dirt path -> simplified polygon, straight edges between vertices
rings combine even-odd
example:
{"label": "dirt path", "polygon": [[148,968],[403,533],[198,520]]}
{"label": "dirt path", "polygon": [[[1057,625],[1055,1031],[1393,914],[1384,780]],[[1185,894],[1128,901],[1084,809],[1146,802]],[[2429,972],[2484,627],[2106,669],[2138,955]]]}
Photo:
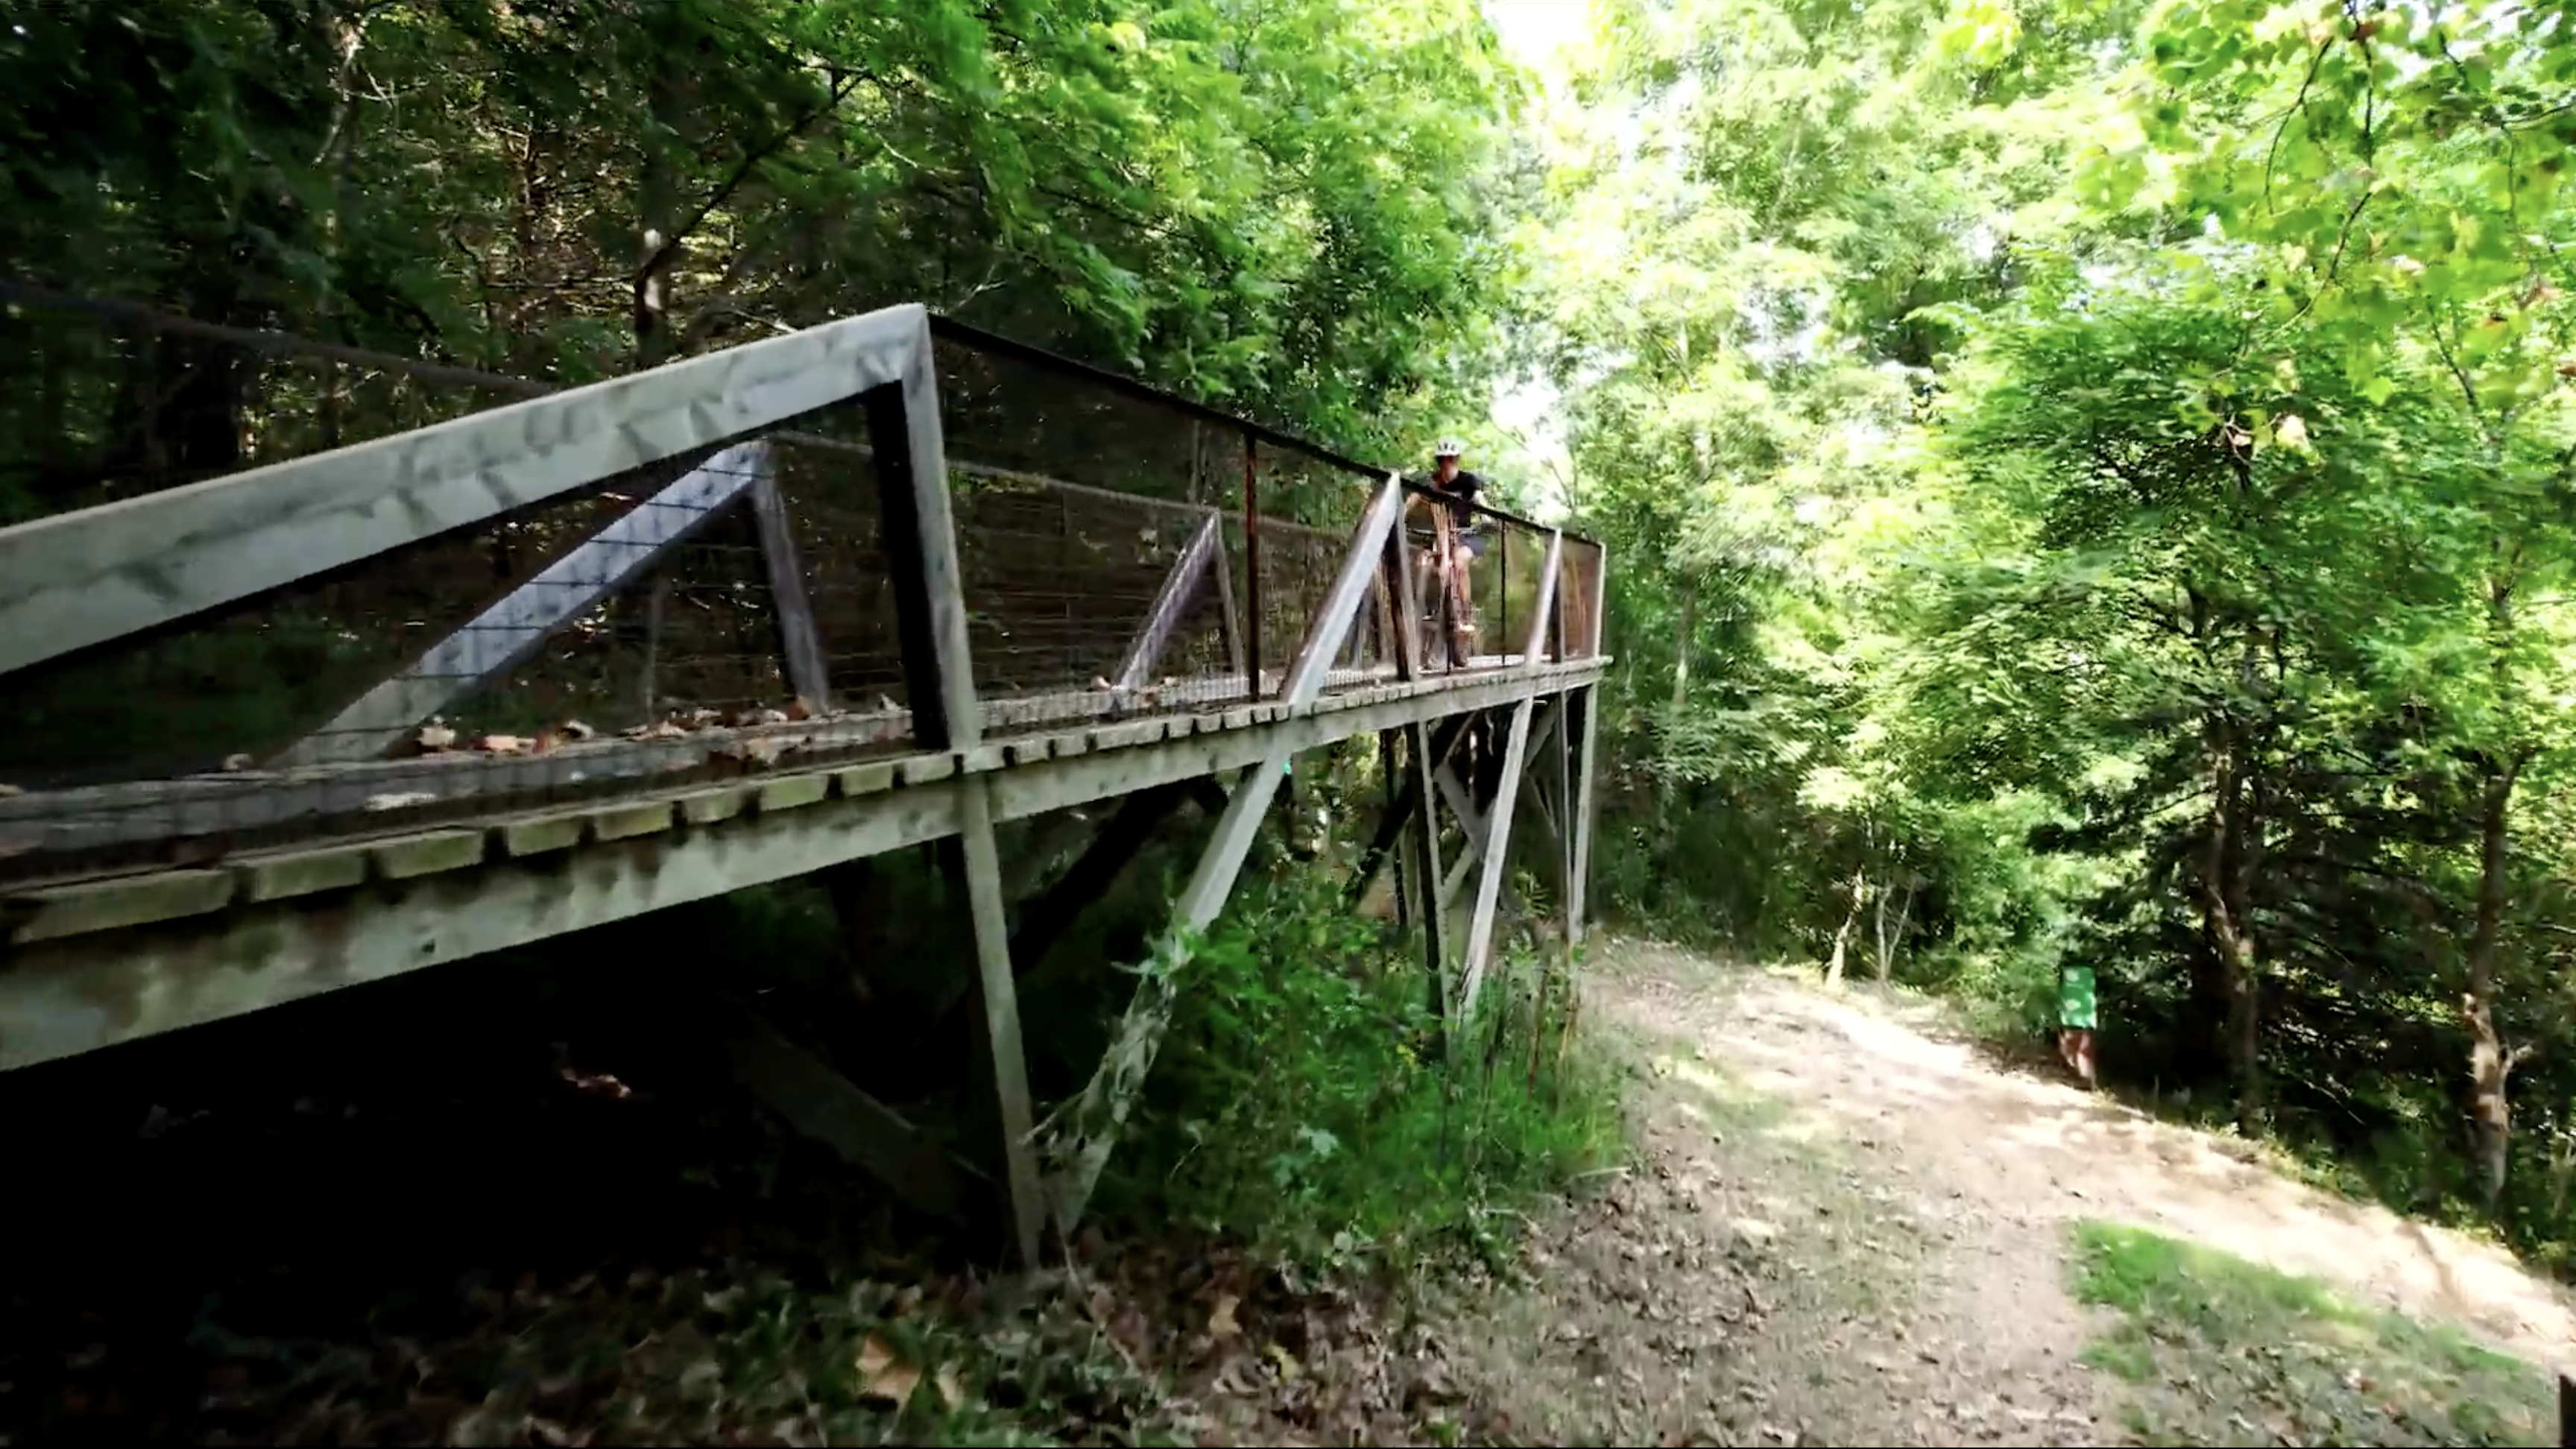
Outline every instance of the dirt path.
{"label": "dirt path", "polygon": [[2118,1381],[2080,1361],[2105,1317],[2072,1299],[2068,1259],[2078,1218],[2140,1226],[2332,1285],[2358,1302],[2453,1326],[2496,1349],[2544,1366],[2576,1359],[2576,1314],[2498,1249],[2312,1190],[2269,1169],[2245,1143],[2165,1125],[2071,1086],[2007,1070],[1941,1029],[1933,1010],[1715,964],[1667,946],[1616,940],[1600,948],[1586,1008],[1636,1045],[1641,1159],[1563,1223],[1530,1231],[1534,1277],[1466,1332],[1465,1355],[1519,1433],[1573,1442],[2086,1444],[2118,1441],[2134,1428]]}

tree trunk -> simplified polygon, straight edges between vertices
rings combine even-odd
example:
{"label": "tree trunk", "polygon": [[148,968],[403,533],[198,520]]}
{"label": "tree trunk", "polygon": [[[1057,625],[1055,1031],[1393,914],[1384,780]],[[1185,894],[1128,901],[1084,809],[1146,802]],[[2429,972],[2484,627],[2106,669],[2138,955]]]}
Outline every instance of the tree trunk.
{"label": "tree trunk", "polygon": [[676,350],[677,333],[672,311],[672,278],[680,263],[684,238],[678,237],[680,180],[677,153],[682,143],[685,107],[677,74],[684,62],[676,23],[654,36],[658,60],[649,73],[647,103],[650,120],[638,180],[638,262],[632,282],[632,318],[635,370],[646,370],[668,360]]}
{"label": "tree trunk", "polygon": [[1829,985],[1839,985],[1843,976],[1849,942],[1855,930],[1868,893],[1865,870],[1856,870],[1850,884],[1851,902],[1845,918],[1835,934],[1825,979]]}
{"label": "tree trunk", "polygon": [[2213,715],[2204,728],[2211,780],[2212,807],[2200,881],[2204,926],[2219,964],[2227,999],[2227,1017],[2223,1040],[2236,1087],[2238,1124],[2251,1132],[2263,1119],[2263,1085],[2259,1048],[2259,995],[2258,962],[2248,914],[2243,867],[2245,851],[2244,789],[2232,729],[2223,716]]}
{"label": "tree trunk", "polygon": [[2483,1204],[2492,1213],[2507,1179],[2511,1133],[2508,1078],[2523,1053],[2507,1051],[2495,1022],[2496,970],[2507,883],[2509,807],[2519,767],[2511,764],[2490,773],[2482,792],[2480,826],[2480,879],[2473,930],[2468,952],[2467,984],[2461,1000],[2462,1020],[2471,1040],[2469,1065],[2473,1140]]}
{"label": "tree trunk", "polygon": [[1688,693],[1691,655],[1696,628],[1696,587],[1693,581],[1685,579],[1680,588],[1679,611],[1675,640],[1676,656],[1673,677],[1672,704],[1677,711],[1685,705]]}
{"label": "tree trunk", "polygon": [[1875,965],[1877,982],[1883,987],[1891,976],[1893,953],[1901,943],[1909,922],[1911,903],[1917,887],[1917,878],[1909,873],[1904,893],[1892,930],[1887,920],[1886,891],[1882,888],[1877,899],[1878,951]]}

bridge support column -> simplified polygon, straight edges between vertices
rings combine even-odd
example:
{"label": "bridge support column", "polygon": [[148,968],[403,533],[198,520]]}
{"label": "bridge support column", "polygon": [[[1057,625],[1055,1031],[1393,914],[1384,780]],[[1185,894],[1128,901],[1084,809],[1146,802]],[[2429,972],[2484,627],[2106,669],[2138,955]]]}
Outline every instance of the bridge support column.
{"label": "bridge support column", "polygon": [[[982,720],[974,683],[932,356],[927,346],[914,350],[900,379],[862,394],[872,440],[882,522],[916,743],[927,750],[965,751],[979,745]],[[977,774],[960,781],[958,847],[942,853],[949,870],[962,876],[976,945],[976,979],[993,1100],[1001,1141],[996,1145],[1008,1186],[1014,1244],[1024,1267],[1038,1266],[1044,1209],[1031,1140],[1034,1115],[1028,1089],[989,781]]]}

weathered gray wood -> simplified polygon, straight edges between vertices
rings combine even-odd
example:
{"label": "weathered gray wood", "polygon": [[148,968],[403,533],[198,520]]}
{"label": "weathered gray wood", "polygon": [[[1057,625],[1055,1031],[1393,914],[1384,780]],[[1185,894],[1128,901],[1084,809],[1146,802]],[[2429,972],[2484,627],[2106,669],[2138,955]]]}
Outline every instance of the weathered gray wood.
{"label": "weathered gray wood", "polygon": [[968,749],[980,743],[982,719],[976,701],[932,350],[926,343],[905,361],[900,376],[864,395],[878,478],[885,555],[894,591],[916,742],[927,748]]}
{"label": "weathered gray wood", "polygon": [[1002,1126],[1002,1147],[1018,1252],[1024,1268],[1037,1268],[1045,1208],[1031,1138],[1034,1117],[1028,1086],[988,781],[969,777],[958,786],[965,870],[989,1053]]}
{"label": "weathered gray wood", "polygon": [[436,644],[405,670],[376,686],[272,761],[272,768],[381,758],[415,726],[534,654],[543,641],[648,569],[769,476],[768,446],[756,441],[729,447],[625,513]]}
{"label": "weathered gray wood", "polygon": [[[1343,892],[1346,904],[1355,906],[1366,896],[1384,862],[1411,829],[1426,797],[1410,769],[1399,765],[1393,747],[1394,734],[1385,738],[1382,756],[1393,794],[1377,829],[1355,865]],[[1459,721],[1449,720],[1432,732],[1434,763],[1445,756],[1461,732]]]}
{"label": "weathered gray wood", "polygon": [[[496,813],[538,803],[555,783],[577,777],[598,786],[622,780],[647,790],[669,783],[669,772],[704,767],[714,753],[757,746],[784,761],[824,762],[907,739],[913,716],[899,708],[787,725],[694,731],[677,738],[647,741],[604,739],[564,745],[543,759],[473,753],[153,780],[0,797],[0,855],[74,851],[115,844],[247,831],[373,828],[383,824],[378,812],[389,799],[415,804],[472,800]],[[1080,691],[984,702],[981,711],[986,732],[1096,719],[1112,708],[1108,692]],[[1076,748],[1118,747],[1197,728],[1185,717],[1077,730]],[[1381,676],[1334,671],[1329,682],[1344,692],[1316,701],[1315,710],[1356,707],[1366,692],[1348,686]],[[1461,674],[1388,687],[1387,699],[1467,685],[1471,677]],[[1210,709],[1239,696],[1241,680],[1229,679],[1201,702]],[[1515,684],[1507,693],[1512,699],[1531,686]],[[1265,703],[1254,714],[1286,708]]]}
{"label": "weathered gray wood", "polygon": [[658,577],[650,584],[645,601],[645,625],[646,635],[639,675],[639,720],[651,721],[660,718],[659,689],[659,668],[661,644],[670,593],[668,577]]}
{"label": "weathered gray wood", "polygon": [[1601,651],[1606,607],[1607,551],[1606,544],[1594,543],[1595,567],[1592,594],[1589,604],[1589,622],[1585,653],[1597,657]]}
{"label": "weathered gray wood", "polygon": [[1230,553],[1224,548],[1221,529],[1213,564],[1219,597],[1221,642],[1228,669],[1240,676],[1246,668],[1247,648]]}
{"label": "weathered gray wood", "polygon": [[908,377],[927,377],[931,347],[925,309],[906,304],[309,457],[0,529],[0,674],[173,621],[550,498],[626,471],[729,441]]}
{"label": "weathered gray wood", "polygon": [[[243,905],[162,926],[100,931],[15,947],[0,980],[0,1070],[33,1064],[544,939],[953,835],[960,821],[954,756],[922,757],[946,769],[921,781],[770,815],[737,814],[751,785],[685,788],[670,795],[688,826],[611,844],[591,844],[518,860],[500,852],[476,865],[352,891],[324,891],[271,904]],[[1523,676],[1490,674],[1344,711],[1300,713],[1231,733],[1188,735],[998,771],[988,778],[996,819],[1024,818],[1138,790],[1238,770],[1343,738],[1507,703],[1533,687]],[[1589,663],[1547,676],[1597,680],[1600,666]],[[873,766],[856,769],[878,784]]]}
{"label": "weathered gray wood", "polygon": [[1591,847],[1598,806],[1596,795],[1598,684],[1588,684],[1568,692],[1569,698],[1579,700],[1579,711],[1573,718],[1580,721],[1579,762],[1574,776],[1578,797],[1567,813],[1571,818],[1573,864],[1567,911],[1568,946],[1580,945],[1588,922],[1588,884]]}
{"label": "weathered gray wood", "polygon": [[1434,1002],[1445,1008],[1449,989],[1448,919],[1439,890],[1442,873],[1439,850],[1439,830],[1430,795],[1435,756],[1430,743],[1429,725],[1419,722],[1406,726],[1413,788],[1422,796],[1425,805],[1415,818],[1407,842],[1409,856],[1408,879],[1414,883],[1417,916],[1423,921],[1426,955]]}
{"label": "weathered gray wood", "polygon": [[[811,759],[852,793],[851,780],[927,782],[957,772],[959,756],[943,751],[834,767],[835,756],[901,736],[887,721],[899,716],[862,716],[801,726],[709,732],[668,742],[601,741],[565,747],[543,762],[549,773],[530,775],[531,759],[469,755],[394,763],[326,767],[280,776],[249,773],[0,798],[0,846],[40,846],[53,831],[81,846],[262,827],[351,813],[374,820],[360,805],[385,791],[426,801],[486,802],[496,816],[514,810],[512,782],[541,786],[561,770],[653,790],[680,766],[703,763],[709,753],[755,739],[783,746],[781,763]],[[1508,703],[1533,688],[1563,687],[1597,678],[1601,665],[1586,661],[1528,680],[1506,673],[1440,677],[1391,689],[1357,708],[1380,729]],[[1115,757],[1171,739],[1197,745],[1221,730],[1225,716],[1145,720],[1081,732],[1080,748],[1049,751],[1055,756],[1103,751]],[[1216,748],[1179,751],[1184,777],[1221,767],[1192,759],[1222,757],[1238,765],[1265,748],[1269,736],[1243,735]],[[696,821],[709,824],[729,813],[760,783],[712,787],[671,785],[690,797],[723,797],[727,810]],[[1292,732],[1301,751],[1362,727],[1354,720],[1333,719]],[[1005,818],[1017,818],[1024,785],[1021,766],[1006,771],[1001,786]],[[1246,728],[1308,717],[1275,705],[1256,713]],[[976,769],[1002,764],[1003,751],[988,762],[976,754]],[[1171,778],[1169,765],[1155,764],[1154,777]],[[1050,786],[1032,792],[1040,802],[1054,797]],[[1335,714],[1319,700],[1309,715]],[[585,809],[610,808],[613,799]]]}
{"label": "weathered gray wood", "polygon": [[16,949],[0,979],[0,1069],[13,1068],[525,944],[955,833],[958,807],[955,788],[943,786],[582,848],[521,860],[492,861],[377,883],[355,891],[235,908],[205,921],[203,929],[155,928],[107,932]]}
{"label": "weathered gray wood", "polygon": [[1112,681],[1114,688],[1128,692],[1146,685],[1222,552],[1217,513],[1211,510],[1172,565]]}
{"label": "weathered gray wood", "polygon": [[[1464,779],[1453,769],[1441,769],[1435,772],[1441,797],[1460,821],[1466,844],[1449,874],[1440,879],[1440,901],[1444,910],[1453,904],[1473,866],[1483,861],[1489,822],[1485,813],[1476,804]],[[1533,725],[1528,751],[1533,754],[1545,747],[1549,739],[1556,736],[1563,716],[1553,700],[1542,701],[1540,722]],[[1552,824],[1547,826],[1551,842],[1556,838]],[[1507,879],[1504,890],[1507,896],[1512,892]]]}
{"label": "weathered gray wood", "polygon": [[[1237,781],[1211,840],[1175,905],[1173,927],[1125,1014],[1100,1067],[1068,1108],[1070,1120],[1044,1139],[1049,1169],[1049,1197],[1061,1229],[1069,1233],[1080,1218],[1171,1016],[1174,971],[1188,959],[1188,937],[1212,923],[1225,901],[1279,785],[1294,747],[1283,741]],[[1315,703],[1334,657],[1349,632],[1401,512],[1403,493],[1400,476],[1390,474],[1365,510],[1333,582],[1284,678],[1278,700],[1294,710]],[[1364,731],[1345,727],[1339,737]]]}
{"label": "weathered gray wood", "polygon": [[878,1178],[915,1207],[936,1216],[953,1217],[960,1211],[958,1174],[935,1141],[835,1070],[830,1064],[783,1036],[752,1008],[728,996],[710,992],[697,1005],[723,1038],[735,1077],[792,1128]]}
{"label": "weathered gray wood", "polygon": [[750,487],[750,499],[780,640],[782,662],[791,692],[819,710],[832,707],[827,661],[795,545],[793,527],[776,482],[775,471],[764,449],[758,476]]}
{"label": "weathered gray wood", "polygon": [[[1464,954],[1464,977],[1457,1009],[1462,1016],[1474,1006],[1490,956],[1495,912],[1503,885],[1513,813],[1537,698],[1531,695],[1516,703],[1482,851],[1483,867]],[[1522,659],[1534,661],[1544,639],[1561,568],[1563,538],[1561,532],[1552,532],[1541,570],[1539,593]]]}
{"label": "weathered gray wood", "polygon": [[1574,703],[1570,693],[1558,695],[1553,711],[1558,727],[1550,731],[1553,740],[1554,790],[1558,819],[1550,823],[1552,858],[1557,870],[1556,898],[1561,918],[1560,941],[1569,953],[1574,939],[1572,916],[1574,901],[1574,798],[1571,790],[1572,768],[1569,742],[1572,731]]}

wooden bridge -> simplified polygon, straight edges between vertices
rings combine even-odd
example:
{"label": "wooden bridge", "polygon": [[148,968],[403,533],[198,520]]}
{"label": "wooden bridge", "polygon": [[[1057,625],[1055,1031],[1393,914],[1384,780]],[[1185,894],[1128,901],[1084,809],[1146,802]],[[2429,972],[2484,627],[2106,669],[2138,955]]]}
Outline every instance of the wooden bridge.
{"label": "wooden bridge", "polygon": [[[1568,940],[1579,940],[1588,860],[1604,558],[1592,542],[1490,511],[1473,647],[1450,648],[1401,479],[1273,431],[901,306],[566,391],[218,327],[163,326],[150,345],[253,359],[228,472],[122,483],[112,502],[63,486],[63,458],[28,467],[21,490],[75,504],[0,531],[0,913],[0,1070],[26,1067],[927,844],[963,887],[1001,1141],[993,1150],[1021,1254],[1034,1260],[1043,1217],[1075,1223],[1153,1052],[1194,935],[1220,913],[1295,753],[1374,733],[1392,789],[1361,874],[1394,857],[1449,1010],[1474,1002],[1492,957],[1512,822],[1531,804],[1557,865]],[[1171,930],[1090,1085],[1041,1121],[1025,1080],[1014,976],[1138,845],[1155,812],[1194,790],[1218,810],[1213,833],[1172,907]],[[903,1120],[736,1003],[721,1023],[744,1078],[794,1122],[929,1206],[954,1201],[954,1166]],[[1105,800],[1122,802],[1072,868],[1037,900],[1011,901],[995,825]],[[355,396],[442,383],[520,396],[351,442]],[[157,350],[140,367],[167,396],[194,374]],[[1043,467],[1051,446],[1097,463],[1089,480]]]}

